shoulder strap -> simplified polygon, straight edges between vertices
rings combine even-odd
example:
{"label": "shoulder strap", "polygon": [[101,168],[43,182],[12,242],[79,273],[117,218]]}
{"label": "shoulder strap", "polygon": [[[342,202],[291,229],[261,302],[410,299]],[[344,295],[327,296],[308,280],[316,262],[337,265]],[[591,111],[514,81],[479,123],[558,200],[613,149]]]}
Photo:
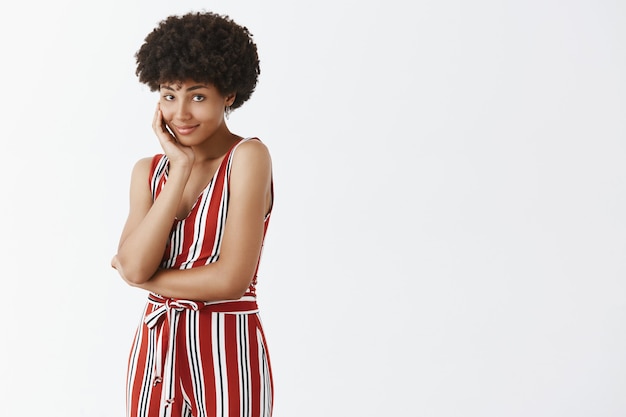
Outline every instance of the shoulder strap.
{"label": "shoulder strap", "polygon": [[159,193],[163,183],[162,178],[167,175],[168,159],[165,154],[157,154],[153,156],[149,178],[149,184],[152,195],[153,201],[157,197]]}

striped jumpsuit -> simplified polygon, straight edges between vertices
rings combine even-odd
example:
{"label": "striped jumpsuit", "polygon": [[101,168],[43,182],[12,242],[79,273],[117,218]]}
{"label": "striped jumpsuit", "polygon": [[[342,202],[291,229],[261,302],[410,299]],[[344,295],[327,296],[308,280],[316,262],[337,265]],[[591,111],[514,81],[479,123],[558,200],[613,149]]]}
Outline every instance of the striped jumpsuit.
{"label": "striped jumpsuit", "polygon": [[[268,417],[272,415],[273,383],[270,362],[257,304],[255,291],[256,272],[244,296],[240,300],[219,302],[201,302],[167,298],[150,293],[131,348],[127,378],[127,417],[180,417],[185,416],[204,417]],[[236,143],[224,158],[214,176],[197,200],[187,218],[175,220],[160,267],[186,269],[211,263],[218,259],[228,207],[230,169],[236,146],[249,138]],[[150,183],[153,199],[157,197],[167,178],[169,164],[166,155],[154,155],[150,177]],[[269,219],[269,212],[263,225],[266,232]]]}

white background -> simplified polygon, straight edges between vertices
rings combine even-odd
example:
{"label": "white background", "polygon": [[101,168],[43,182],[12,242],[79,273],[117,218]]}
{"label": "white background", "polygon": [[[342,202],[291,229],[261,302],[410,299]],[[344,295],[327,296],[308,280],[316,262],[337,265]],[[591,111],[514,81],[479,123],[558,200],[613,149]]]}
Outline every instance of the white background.
{"label": "white background", "polygon": [[0,351],[0,415],[116,417],[124,414],[124,381],[128,350],[146,296],[142,291],[127,287],[109,266],[127,212],[129,172],[137,159],[160,151],[150,126],[156,95],[136,81],[134,54],[153,27],[166,16],[204,8],[227,14],[251,30],[258,45],[262,68],[259,86],[249,102],[232,114],[229,125],[239,135],[260,137],[270,148],[274,162],[276,202],[260,272],[259,299],[274,368],[275,416],[582,417],[626,416],[626,4],[620,0],[438,1],[121,1],[35,0],[1,5],[1,117],[0,212],[4,226],[1,252],[2,324]]}

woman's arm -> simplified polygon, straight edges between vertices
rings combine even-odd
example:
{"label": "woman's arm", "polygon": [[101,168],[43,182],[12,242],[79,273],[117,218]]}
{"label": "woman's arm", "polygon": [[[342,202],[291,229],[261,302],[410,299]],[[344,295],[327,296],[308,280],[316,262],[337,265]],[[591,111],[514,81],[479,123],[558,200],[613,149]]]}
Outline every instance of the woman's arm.
{"label": "woman's arm", "polygon": [[162,147],[168,156],[170,164],[167,180],[157,199],[153,202],[149,183],[151,163],[151,158],[146,158],[137,162],[132,172],[130,192],[130,208],[128,217],[121,236],[117,254],[113,258],[111,264],[129,284],[134,285],[145,282],[152,277],[158,269],[185,186],[190,174],[194,158],[193,151],[189,148],[178,145],[165,127],[159,108],[157,107],[153,122],[153,128],[158,137]]}
{"label": "woman's arm", "polygon": [[154,292],[166,297],[206,301],[231,300],[240,298],[246,291],[254,275],[262,247],[264,232],[264,221],[271,204],[271,158],[265,145],[255,139],[238,145],[233,158],[230,180],[230,194],[227,217],[219,259],[211,264],[184,270],[172,269],[160,270],[148,281],[135,283],[135,286]]}
{"label": "woman's arm", "polygon": [[112,265],[129,284],[139,284],[150,279],[159,267],[186,181],[184,172],[176,175],[172,172],[168,174],[168,179],[160,193],[158,198],[153,202],[148,180],[151,164],[151,157],[138,161],[133,170],[131,179],[130,200],[130,211],[121,236],[117,254],[112,261]]}

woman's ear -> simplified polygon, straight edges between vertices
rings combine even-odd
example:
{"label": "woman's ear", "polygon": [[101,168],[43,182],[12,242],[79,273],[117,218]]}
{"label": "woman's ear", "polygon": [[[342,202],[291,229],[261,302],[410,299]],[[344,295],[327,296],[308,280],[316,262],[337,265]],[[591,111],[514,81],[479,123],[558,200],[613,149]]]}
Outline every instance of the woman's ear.
{"label": "woman's ear", "polygon": [[225,102],[226,107],[231,107],[234,102],[236,98],[236,93],[231,93],[226,96],[226,104]]}

